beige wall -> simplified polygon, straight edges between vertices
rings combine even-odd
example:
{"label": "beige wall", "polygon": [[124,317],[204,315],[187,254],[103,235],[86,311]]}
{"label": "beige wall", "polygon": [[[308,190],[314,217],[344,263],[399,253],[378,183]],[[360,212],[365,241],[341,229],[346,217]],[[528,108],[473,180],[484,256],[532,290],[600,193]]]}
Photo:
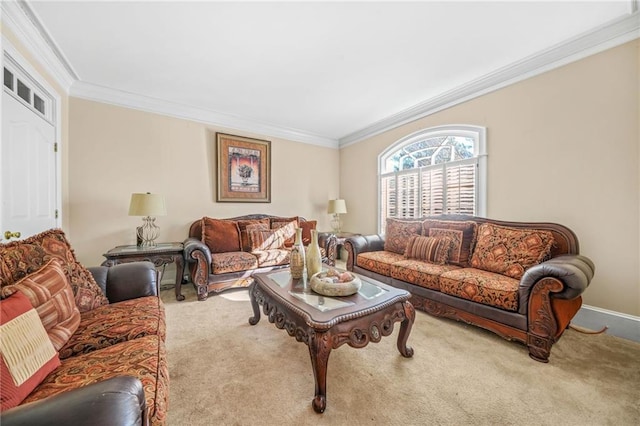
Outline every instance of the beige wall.
{"label": "beige wall", "polygon": [[62,223],[62,229],[68,229],[69,225],[69,200],[68,196],[69,192],[68,165],[68,142],[69,98],[64,90],[51,76],[29,52],[13,33],[4,24],[1,28],[1,32],[13,46],[35,70],[51,87],[55,95],[60,96],[60,111],[57,111],[61,118],[60,120],[61,140],[58,141],[60,149],[59,151],[61,166],[61,199],[62,205],[60,206]]}
{"label": "beige wall", "polygon": [[487,216],[497,219],[531,221],[553,221],[569,226],[579,237],[582,254],[589,256],[596,263],[596,276],[583,297],[586,304],[637,316],[640,316],[640,212],[639,41],[631,42],[472,100],[344,148],[340,152],[340,195],[347,200],[349,212],[344,218],[344,230],[365,233],[377,232],[377,156],[388,146],[404,136],[420,129],[446,124],[471,124],[487,127],[488,173]]}
{"label": "beige wall", "polygon": [[[330,229],[326,210],[327,200],[338,195],[338,150],[226,129],[217,129],[203,124],[70,97],[70,135],[71,147],[69,155],[70,197],[70,222],[71,240],[80,261],[88,266],[103,262],[102,254],[115,245],[135,244],[135,227],[141,225],[141,218],[127,216],[131,192],[161,193],[165,196],[168,214],[155,220],[161,229],[160,241],[182,241],[187,237],[189,224],[205,215],[220,218],[253,213],[262,213],[291,216],[300,215],[308,219],[316,219],[320,230]],[[215,131],[271,140],[271,178],[272,182],[271,203],[216,203]]]}

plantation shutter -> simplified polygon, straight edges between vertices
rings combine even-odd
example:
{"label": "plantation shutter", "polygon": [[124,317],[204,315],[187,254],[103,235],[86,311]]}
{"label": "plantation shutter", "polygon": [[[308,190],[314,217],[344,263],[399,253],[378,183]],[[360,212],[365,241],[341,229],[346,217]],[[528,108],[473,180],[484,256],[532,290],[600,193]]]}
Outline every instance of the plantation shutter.
{"label": "plantation shutter", "polygon": [[444,203],[444,199],[443,176],[444,170],[443,166],[438,166],[435,168],[431,167],[422,169],[421,178],[422,185],[421,204],[421,216],[428,216],[442,214]]}
{"label": "plantation shutter", "polygon": [[413,170],[407,174],[406,172],[402,173],[397,176],[397,213],[396,217],[403,218],[415,218],[420,217],[420,195],[419,178],[420,174],[419,170]]}
{"label": "plantation shutter", "polygon": [[449,164],[446,168],[446,214],[457,214],[474,215],[476,203],[476,176],[477,162],[474,158],[472,161],[467,161],[453,165]]}
{"label": "plantation shutter", "polygon": [[386,218],[391,217],[396,217],[397,213],[396,180],[396,176],[394,175],[382,177],[381,182],[381,201],[382,203],[380,211],[382,228],[384,229],[386,224]]}

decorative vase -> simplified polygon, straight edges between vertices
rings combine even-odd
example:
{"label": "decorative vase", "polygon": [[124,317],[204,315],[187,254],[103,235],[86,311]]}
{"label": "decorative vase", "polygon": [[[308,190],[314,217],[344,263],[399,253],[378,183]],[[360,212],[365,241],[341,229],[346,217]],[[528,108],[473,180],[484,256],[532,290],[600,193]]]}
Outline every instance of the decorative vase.
{"label": "decorative vase", "polygon": [[320,249],[318,243],[318,235],[317,230],[313,229],[311,231],[311,242],[308,247],[306,255],[307,275],[309,279],[316,273],[322,271],[322,261]]}
{"label": "decorative vase", "polygon": [[299,279],[303,278],[305,266],[305,250],[302,239],[302,229],[297,227],[295,241],[290,253],[290,271],[292,279]]}

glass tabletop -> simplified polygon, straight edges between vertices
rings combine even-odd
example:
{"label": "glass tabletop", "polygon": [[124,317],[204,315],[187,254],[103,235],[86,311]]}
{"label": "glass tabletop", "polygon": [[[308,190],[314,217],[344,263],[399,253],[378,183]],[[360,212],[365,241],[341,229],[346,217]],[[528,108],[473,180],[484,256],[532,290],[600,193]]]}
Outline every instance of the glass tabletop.
{"label": "glass tabletop", "polygon": [[[269,278],[279,286],[284,289],[291,287],[288,292],[290,295],[322,312],[326,312],[332,310],[354,305],[355,303],[342,297],[334,297],[324,296],[314,292],[310,287],[307,282],[306,276],[298,280],[292,280],[289,270],[284,270],[269,274]],[[358,292],[358,294],[368,300],[374,299],[384,294],[389,291],[366,279],[366,277],[360,276],[362,284]]]}

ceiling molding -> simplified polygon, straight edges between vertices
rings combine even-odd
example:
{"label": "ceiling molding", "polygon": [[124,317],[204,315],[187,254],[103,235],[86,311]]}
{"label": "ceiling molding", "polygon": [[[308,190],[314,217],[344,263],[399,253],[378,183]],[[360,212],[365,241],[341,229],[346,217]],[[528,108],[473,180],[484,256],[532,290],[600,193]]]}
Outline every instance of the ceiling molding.
{"label": "ceiling molding", "polygon": [[516,62],[426,101],[377,122],[360,130],[343,137],[339,140],[341,148],[351,145],[384,132],[507,86],[586,57],[622,44],[640,37],[640,14],[637,10],[626,16],[622,17]]}
{"label": "ceiling molding", "polygon": [[71,87],[70,95],[75,97],[144,111],[199,122],[210,125],[234,129],[257,134],[274,137],[336,149],[338,148],[338,141],[333,139],[295,129],[276,126],[232,115],[157,99],[104,87],[80,81],[76,81]]}
{"label": "ceiling molding", "polygon": [[67,94],[73,82],[78,78],[75,72],[42,25],[27,3],[23,1],[2,1],[1,7],[2,15],[2,25],[7,27],[25,46],[33,57],[39,62],[55,81]]}

